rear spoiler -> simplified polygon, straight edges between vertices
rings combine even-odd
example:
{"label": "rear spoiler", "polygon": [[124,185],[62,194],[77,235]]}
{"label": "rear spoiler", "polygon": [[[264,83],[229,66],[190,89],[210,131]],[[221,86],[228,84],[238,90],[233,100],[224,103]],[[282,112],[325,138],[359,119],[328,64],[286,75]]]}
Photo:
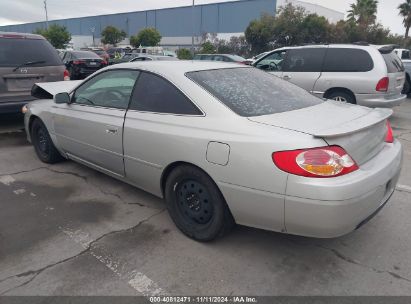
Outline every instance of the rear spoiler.
{"label": "rear spoiler", "polygon": [[83,80],[78,80],[76,81],[65,81],[53,82],[35,83],[32,88],[31,91],[31,95],[36,98],[41,99],[53,99],[56,94],[61,93],[71,93],[82,81]]}
{"label": "rear spoiler", "polygon": [[377,108],[369,112],[365,115],[353,120],[347,122],[341,125],[335,127],[327,128],[326,130],[322,130],[316,131],[314,135],[315,137],[328,138],[351,134],[368,128],[378,124],[387,119],[393,114],[393,110],[389,109]]}

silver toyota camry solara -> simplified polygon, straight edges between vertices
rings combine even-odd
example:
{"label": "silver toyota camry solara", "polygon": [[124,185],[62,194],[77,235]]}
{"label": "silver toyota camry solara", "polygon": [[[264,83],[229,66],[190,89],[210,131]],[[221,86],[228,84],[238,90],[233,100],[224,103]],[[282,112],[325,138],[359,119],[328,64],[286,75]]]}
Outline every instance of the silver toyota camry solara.
{"label": "silver toyota camry solara", "polygon": [[33,95],[46,97],[26,106],[25,125],[29,140],[33,143],[37,155],[43,162],[54,163],[63,159],[73,160],[131,184],[164,199],[171,217],[180,230],[191,238],[202,241],[211,240],[227,232],[235,223],[279,232],[325,238],[341,236],[355,230],[366,222],[385,205],[393,193],[399,176],[402,160],[402,146],[393,136],[388,120],[393,111],[386,109],[374,109],[320,99],[295,86],[274,76],[251,67],[226,63],[181,61],[126,63],[105,68],[82,81],[37,84],[33,89]]}

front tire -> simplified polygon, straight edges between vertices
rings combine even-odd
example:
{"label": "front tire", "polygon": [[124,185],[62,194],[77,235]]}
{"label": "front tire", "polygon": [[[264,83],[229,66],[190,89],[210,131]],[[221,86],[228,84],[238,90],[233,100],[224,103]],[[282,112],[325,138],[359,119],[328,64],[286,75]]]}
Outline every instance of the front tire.
{"label": "front tire", "polygon": [[47,129],[43,122],[39,119],[35,119],[32,124],[31,131],[31,136],[34,147],[37,155],[41,161],[45,163],[52,164],[63,160],[63,158],[54,145]]}
{"label": "front tire", "polygon": [[216,185],[209,176],[199,169],[192,166],[184,165],[173,170],[167,179],[165,187],[165,201],[170,215],[177,227],[185,234],[191,238],[200,241],[210,241],[225,234],[234,226],[235,222],[223,197]]}

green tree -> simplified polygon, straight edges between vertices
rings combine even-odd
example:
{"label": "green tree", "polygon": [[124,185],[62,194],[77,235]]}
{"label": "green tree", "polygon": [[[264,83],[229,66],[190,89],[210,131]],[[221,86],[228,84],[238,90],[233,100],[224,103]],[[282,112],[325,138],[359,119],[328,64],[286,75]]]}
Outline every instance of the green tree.
{"label": "green tree", "polygon": [[71,34],[70,34],[65,26],[61,26],[57,24],[51,24],[48,29],[36,29],[33,33],[38,34],[44,36],[54,47],[58,49],[62,49],[66,47],[66,45],[70,42],[71,38]]}
{"label": "green tree", "polygon": [[199,53],[206,54],[212,54],[216,53],[216,49],[212,42],[208,41],[206,41],[201,45],[201,49],[200,49]]}
{"label": "green tree", "polygon": [[161,40],[162,37],[158,30],[154,28],[146,28],[142,30],[135,36],[131,36],[130,39],[130,44],[135,47],[137,48],[140,46],[157,46]]}
{"label": "green tree", "polygon": [[323,16],[319,16],[316,14],[308,14],[303,20],[300,26],[300,39],[302,43],[324,43],[330,41],[330,32],[331,26],[327,19]]}
{"label": "green tree", "polygon": [[411,0],[406,0],[406,1],[398,6],[399,11],[400,9],[399,15],[403,17],[403,23],[406,30],[405,33],[405,38],[408,38],[409,36],[409,32],[411,25]]}
{"label": "green tree", "polygon": [[101,33],[102,38],[101,41],[104,44],[110,44],[116,46],[116,44],[120,42],[125,39],[127,35],[124,30],[119,30],[119,29],[113,26],[106,26]]}
{"label": "green tree", "polygon": [[356,3],[351,4],[351,8],[348,12],[348,20],[357,23],[362,29],[366,29],[369,26],[375,23],[377,11],[378,0],[357,0]]}
{"label": "green tree", "polygon": [[254,54],[260,53],[268,49],[269,43],[273,40],[274,32],[273,34],[274,29],[275,17],[271,15],[265,14],[258,20],[251,21],[245,31],[245,37],[247,42],[251,47],[251,52]]}
{"label": "green tree", "polygon": [[191,60],[193,58],[190,50],[185,48],[181,48],[183,49],[178,49],[177,52],[177,57],[182,60]]}

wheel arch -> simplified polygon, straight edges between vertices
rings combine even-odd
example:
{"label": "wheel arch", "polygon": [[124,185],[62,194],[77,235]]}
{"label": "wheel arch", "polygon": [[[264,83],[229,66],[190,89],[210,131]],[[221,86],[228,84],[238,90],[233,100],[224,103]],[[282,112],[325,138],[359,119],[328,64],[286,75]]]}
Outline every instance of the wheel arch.
{"label": "wheel arch", "polygon": [[337,92],[344,92],[351,95],[354,99],[355,103],[356,102],[356,98],[354,93],[349,89],[342,87],[334,87],[329,89],[323,94],[324,98],[328,98],[332,93]]}
{"label": "wheel arch", "polygon": [[[183,161],[176,161],[172,163],[171,163],[163,170],[160,181],[161,193],[164,198],[165,196],[165,186],[167,179],[173,170],[181,166],[190,166],[200,170],[210,178],[213,183],[214,183],[218,190],[221,194],[228,208],[230,208],[229,207],[223,193],[220,188],[216,182],[210,174],[202,168],[192,163]],[[230,212],[231,214],[231,209]]]}
{"label": "wheel arch", "polygon": [[27,135],[29,135],[31,140],[32,140],[31,135],[32,137],[31,131],[32,133],[32,126],[33,122],[37,119],[41,120],[42,119],[38,116],[34,114],[32,114],[29,118],[28,126],[28,130],[27,130],[29,134]]}

